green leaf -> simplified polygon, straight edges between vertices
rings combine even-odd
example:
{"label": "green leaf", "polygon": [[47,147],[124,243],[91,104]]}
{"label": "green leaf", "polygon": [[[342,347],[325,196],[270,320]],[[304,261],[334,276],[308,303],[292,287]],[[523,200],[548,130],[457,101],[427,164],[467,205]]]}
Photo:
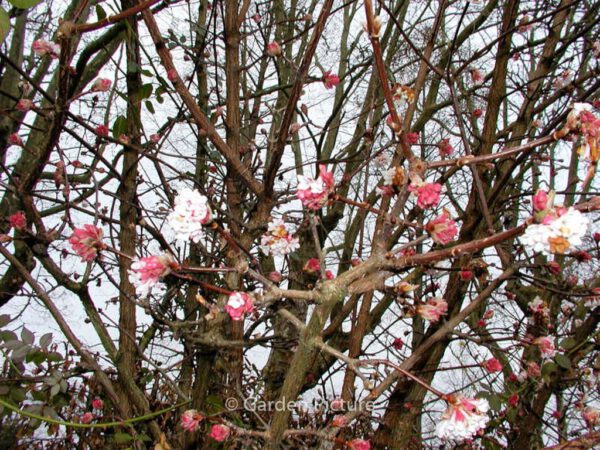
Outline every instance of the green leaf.
{"label": "green leaf", "polygon": [[46,348],[52,341],[52,337],[53,337],[52,333],[47,333],[40,337],[39,342],[40,346]]}
{"label": "green leaf", "polygon": [[493,411],[498,411],[500,410],[502,406],[502,402],[501,397],[497,395],[492,394],[488,396],[488,399],[490,407]]}
{"label": "green leaf", "polygon": [[34,334],[30,331],[27,328],[23,327],[21,333],[21,338],[23,342],[30,345],[33,344],[34,340]]}
{"label": "green leaf", "polygon": [[147,100],[146,102],[145,100],[145,105],[148,110],[151,114],[155,114],[155,110],[151,101]]}
{"label": "green leaf", "polygon": [[5,10],[4,9],[0,7],[0,43],[4,40],[10,29],[10,22],[9,17]]}
{"label": "green leaf", "polygon": [[571,361],[566,355],[558,353],[560,354],[556,354],[554,359],[559,366],[565,369],[570,369],[571,367]]}
{"label": "green leaf", "polygon": [[25,9],[33,7],[40,3],[43,0],[9,0],[9,3],[16,7],[21,9]]}
{"label": "green leaf", "polygon": [[120,432],[114,434],[113,439],[115,443],[125,443],[133,441],[133,437],[129,434]]}
{"label": "green leaf", "polygon": [[128,128],[127,124],[127,120],[126,117],[122,116],[118,116],[113,125],[112,131],[114,139],[118,139],[122,134],[126,134]]}
{"label": "green leaf", "polygon": [[0,316],[0,327],[3,327],[10,323],[11,319],[9,315],[5,314],[1,315]]}
{"label": "green leaf", "polygon": [[149,98],[152,94],[153,90],[153,84],[150,83],[142,85],[138,93],[140,100]]}
{"label": "green leaf", "polygon": [[105,11],[102,7],[101,5],[96,5],[96,12],[98,21],[104,20],[107,16],[106,12]]}

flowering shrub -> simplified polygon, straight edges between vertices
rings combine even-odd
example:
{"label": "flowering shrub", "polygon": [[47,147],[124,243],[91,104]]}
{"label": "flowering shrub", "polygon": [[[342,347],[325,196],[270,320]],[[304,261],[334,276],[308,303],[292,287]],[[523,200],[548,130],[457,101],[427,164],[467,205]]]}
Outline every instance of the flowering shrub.
{"label": "flowering shrub", "polygon": [[0,447],[17,449],[124,448],[163,450],[202,448],[333,448],[358,450],[396,448],[580,448],[597,445],[600,407],[598,333],[600,325],[600,244],[598,178],[600,119],[598,2],[371,1],[193,2],[105,2],[8,0],[0,5],[0,102],[3,116],[0,131],[0,341]]}

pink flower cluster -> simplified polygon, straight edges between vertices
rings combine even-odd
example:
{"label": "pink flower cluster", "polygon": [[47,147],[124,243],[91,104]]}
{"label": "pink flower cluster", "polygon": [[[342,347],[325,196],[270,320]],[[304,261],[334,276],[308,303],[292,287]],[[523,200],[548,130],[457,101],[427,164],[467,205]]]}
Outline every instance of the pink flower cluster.
{"label": "pink flower cluster", "polygon": [[24,212],[23,211],[19,211],[9,216],[8,220],[11,227],[20,230],[24,229],[27,225],[26,217]]}
{"label": "pink flower cluster", "polygon": [[416,313],[426,320],[431,322],[435,322],[439,321],[441,317],[447,314],[448,306],[447,302],[443,298],[435,297],[430,299],[424,304],[418,305],[416,308]]}
{"label": "pink flower cluster", "polygon": [[425,225],[425,229],[431,236],[434,241],[439,244],[445,245],[452,241],[458,233],[458,229],[455,222],[451,218],[448,211],[444,210],[442,214],[430,222]]}
{"label": "pink flower cluster", "polygon": [[443,138],[437,145],[439,152],[441,157],[446,157],[451,155],[454,151],[454,149],[450,142],[448,138]]}
{"label": "pink flower cluster", "polygon": [[82,261],[89,262],[95,259],[99,251],[105,248],[105,246],[102,242],[103,233],[101,229],[91,224],[87,224],[82,228],[76,228],[73,235],[68,239],[74,252],[79,255]]}
{"label": "pink flower cluster", "polygon": [[209,436],[213,439],[219,442],[224,442],[229,436],[232,430],[228,426],[220,424],[214,424],[211,428]]}
{"label": "pink flower cluster", "polygon": [[147,297],[153,287],[158,283],[159,279],[166,276],[176,267],[176,263],[171,255],[164,254],[160,256],[152,256],[133,259],[134,260],[129,271],[129,279],[136,289],[136,294],[143,298]]}
{"label": "pink flower cluster", "polygon": [[235,321],[240,321],[244,319],[245,315],[250,313],[254,310],[253,302],[253,298],[250,294],[243,292],[237,292],[237,291],[230,294],[225,308],[226,312],[230,315],[231,319]]}
{"label": "pink flower cluster", "polygon": [[551,358],[555,356],[557,352],[552,338],[548,336],[537,337],[533,342],[536,346],[537,345],[540,351],[542,358],[547,359]]}
{"label": "pink flower cluster", "polygon": [[334,186],[333,172],[328,172],[325,165],[319,165],[319,176],[315,179],[299,175],[298,178],[298,189],[296,194],[297,198],[301,201],[304,206],[310,209],[317,210],[323,207],[327,202],[330,193],[333,192]]}
{"label": "pink flower cluster", "polygon": [[35,54],[41,57],[47,55],[54,59],[59,58],[61,49],[60,45],[53,42],[49,42],[41,39],[33,42],[32,48]]}
{"label": "pink flower cluster", "polygon": [[99,78],[94,81],[94,82],[91,88],[91,92],[105,92],[109,90],[112,84],[111,80],[104,78]]}
{"label": "pink flower cluster", "polygon": [[[320,278],[321,276],[321,266],[318,258],[310,258],[303,267],[303,271],[310,274],[315,275]],[[327,280],[332,280],[334,277],[333,273],[329,270],[325,270],[325,275]]]}
{"label": "pink flower cluster", "polygon": [[440,439],[461,442],[465,440],[470,439],[486,427],[489,420],[487,414],[489,407],[487,400],[466,398],[459,395],[451,395],[448,400],[449,406],[442,416],[442,420],[436,425],[436,433]]}
{"label": "pink flower cluster", "polygon": [[195,432],[198,428],[200,423],[205,417],[195,409],[185,410],[181,417],[181,424],[183,429],[189,432]]}
{"label": "pink flower cluster", "polygon": [[413,182],[408,186],[408,190],[417,197],[417,204],[420,208],[425,209],[434,207],[440,202],[440,194],[442,189],[442,185],[438,183],[426,183],[417,177],[413,177]]}
{"label": "pink flower cluster", "polygon": [[336,86],[340,83],[340,79],[338,75],[337,74],[333,74],[331,70],[324,72],[323,77],[323,82],[326,89],[331,89]]}

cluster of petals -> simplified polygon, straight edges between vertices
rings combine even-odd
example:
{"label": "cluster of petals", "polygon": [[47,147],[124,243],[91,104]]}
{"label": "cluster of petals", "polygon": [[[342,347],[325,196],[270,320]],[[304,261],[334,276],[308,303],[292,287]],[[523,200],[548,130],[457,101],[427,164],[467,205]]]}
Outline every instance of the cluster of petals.
{"label": "cluster of petals", "polygon": [[212,220],[212,215],[207,198],[199,193],[198,190],[183,189],[175,199],[173,211],[168,215],[167,220],[171,228],[175,231],[177,239],[184,240],[191,240],[196,243],[203,237],[203,226]]}
{"label": "cluster of petals", "polygon": [[35,54],[39,56],[43,56],[48,55],[54,59],[59,58],[61,49],[60,45],[56,43],[43,40],[40,39],[33,42],[32,48]]}
{"label": "cluster of petals", "polygon": [[410,104],[414,102],[415,97],[415,93],[413,89],[407,86],[396,84],[393,88],[393,98],[395,102],[398,107],[404,104]]}
{"label": "cluster of petals", "polygon": [[135,258],[129,271],[129,281],[135,286],[136,294],[143,298],[148,296],[151,290],[158,282],[162,278],[168,275],[176,265],[176,263],[172,256],[168,254],[164,254],[160,256],[151,256],[139,258]]}
{"label": "cluster of petals", "polygon": [[198,411],[194,409],[190,409],[183,412],[181,416],[181,424],[183,429],[189,432],[194,432],[198,429],[200,422],[205,418]]}
{"label": "cluster of petals", "polygon": [[23,211],[19,211],[9,216],[8,220],[11,227],[20,230],[25,228],[27,224],[25,213]]}
{"label": "cluster of petals", "polygon": [[446,301],[442,298],[438,297],[434,297],[429,299],[425,304],[417,305],[416,310],[417,314],[421,316],[422,318],[431,322],[435,322],[439,321],[441,317],[447,314],[448,309],[448,305]]}
{"label": "cluster of petals", "polygon": [[69,242],[74,252],[85,262],[89,262],[95,259],[99,251],[106,247],[102,242],[103,233],[102,230],[94,225],[87,224],[80,228],[75,228],[73,235],[69,238]]}
{"label": "cluster of petals", "polygon": [[556,350],[553,339],[548,336],[537,337],[533,342],[536,346],[537,345],[543,358],[545,359],[554,357],[556,354]]}
{"label": "cluster of petals", "polygon": [[333,172],[328,172],[325,165],[319,165],[319,176],[315,179],[314,179],[300,175],[298,177],[298,187],[296,195],[305,207],[315,210],[322,208],[327,202],[330,193],[333,192],[334,186]]}
{"label": "cluster of petals", "polygon": [[330,69],[329,71],[325,71],[323,75],[323,82],[326,89],[331,89],[338,85],[340,83],[340,79],[338,75],[333,73]]}
{"label": "cluster of petals", "polygon": [[277,57],[282,55],[282,51],[281,47],[278,42],[274,41],[273,41],[269,43],[268,42],[266,49],[267,56],[268,55],[273,57]]}
{"label": "cluster of petals", "polygon": [[594,407],[588,406],[583,409],[581,413],[582,417],[586,423],[588,427],[593,427],[596,425],[600,424],[600,411]]}
{"label": "cluster of petals", "polygon": [[[596,117],[592,111],[593,109],[592,105],[587,103],[575,103],[572,108],[567,118],[567,125],[571,131],[581,135],[587,145],[587,156],[591,161],[595,162],[600,159],[600,118]],[[582,146],[578,151],[581,155],[586,153],[586,146]]]}
{"label": "cluster of petals", "polygon": [[105,92],[109,90],[111,86],[112,83],[110,79],[104,78],[99,78],[94,81],[94,82],[91,88],[91,92]]}
{"label": "cluster of petals", "polygon": [[216,441],[221,442],[225,441],[229,436],[232,430],[228,426],[220,424],[214,424],[211,428],[209,436]]}
{"label": "cluster of petals", "polygon": [[236,291],[231,293],[226,304],[225,308],[226,312],[230,315],[231,319],[235,321],[240,321],[244,319],[245,315],[252,312],[254,308],[253,301],[253,297],[249,294],[245,292],[240,292]]}
{"label": "cluster of petals", "polygon": [[[321,267],[320,262],[318,258],[310,258],[303,267],[303,271],[309,274],[315,275],[320,278],[321,276]],[[326,279],[330,280],[334,278],[333,274],[330,270],[326,270],[325,273]]]}
{"label": "cluster of petals", "polygon": [[458,233],[458,229],[454,220],[452,220],[448,211],[444,209],[443,213],[425,225],[425,229],[430,235],[435,242],[442,245],[446,245],[454,239]]}
{"label": "cluster of petals", "polygon": [[361,439],[354,439],[348,443],[348,447],[353,450],[370,450],[371,446],[370,441]]}
{"label": "cluster of petals", "polygon": [[452,397],[448,400],[449,404],[448,409],[444,412],[440,421],[436,427],[436,433],[439,438],[445,440],[461,442],[470,439],[486,427],[489,420],[487,413],[489,409],[489,403],[484,399],[475,399],[467,398],[457,395]]}
{"label": "cluster of petals", "polygon": [[287,227],[286,223],[281,219],[275,219],[269,223],[267,232],[261,238],[261,242],[260,247],[264,254],[276,256],[284,256],[296,250],[299,246],[299,239],[291,236],[290,231]]}
{"label": "cluster of petals", "polygon": [[413,177],[412,183],[408,186],[408,190],[415,196],[417,197],[417,205],[423,209],[434,208],[439,202],[442,189],[442,185],[438,183],[425,183],[418,177]]}
{"label": "cluster of petals", "polygon": [[454,149],[450,142],[448,138],[443,138],[437,145],[439,152],[441,157],[446,157],[451,155],[454,151]]}
{"label": "cluster of petals", "polygon": [[582,243],[582,238],[585,234],[588,228],[589,220],[580,212],[572,208],[566,210],[563,208],[556,208],[546,215],[541,223],[529,225],[520,239],[525,246],[535,252],[554,253],[562,254],[567,250]]}
{"label": "cluster of petals", "polygon": [[481,366],[491,373],[496,372],[498,372],[502,370],[502,365],[498,359],[494,358],[490,358],[482,363]]}

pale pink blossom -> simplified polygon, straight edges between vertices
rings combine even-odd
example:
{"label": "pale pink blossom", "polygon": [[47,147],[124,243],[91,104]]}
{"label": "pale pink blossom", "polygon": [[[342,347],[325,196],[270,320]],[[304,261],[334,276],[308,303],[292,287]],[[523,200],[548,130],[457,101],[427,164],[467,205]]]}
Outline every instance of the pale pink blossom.
{"label": "pale pink blossom", "polygon": [[95,259],[99,251],[105,248],[105,246],[102,242],[103,233],[101,229],[91,224],[87,224],[80,228],[76,228],[73,235],[68,239],[74,252],[81,257],[82,261],[89,262]]}
{"label": "pale pink blossom", "polygon": [[161,138],[160,134],[154,134],[150,135],[150,141],[154,143],[158,143],[159,142]]}
{"label": "pale pink blossom", "polygon": [[200,194],[197,190],[183,189],[175,199],[173,211],[167,216],[167,221],[171,228],[175,231],[177,240],[191,240],[196,243],[200,241],[204,234],[202,227],[212,220],[212,214],[209,206],[207,197]]}
{"label": "pale pink blossom", "polygon": [[87,424],[91,423],[94,418],[94,417],[93,413],[89,412],[87,412],[82,415],[80,420],[82,424]]}
{"label": "pale pink blossom", "polygon": [[25,112],[29,111],[35,108],[35,105],[32,100],[28,99],[20,99],[15,106],[15,107],[18,111]]}
{"label": "pale pink blossom", "polygon": [[59,58],[61,49],[60,45],[53,42],[49,42],[41,39],[33,42],[32,48],[35,54],[39,56],[43,56],[48,55],[54,59]]}
{"label": "pale pink blossom", "polygon": [[332,70],[324,72],[323,77],[323,82],[326,89],[331,89],[336,86],[340,83],[340,79],[338,75],[333,73],[332,74]]}
{"label": "pale pink blossom", "polygon": [[[549,208],[548,202],[549,198],[548,194],[546,191],[539,189],[533,197],[533,205],[534,211],[539,212],[543,211]],[[551,200],[554,196],[549,196]]]}
{"label": "pale pink blossom", "polygon": [[244,319],[245,315],[252,312],[254,308],[253,303],[253,299],[251,295],[247,293],[243,292],[236,292],[238,291],[230,293],[225,309],[226,311],[234,321],[240,321]]}
{"label": "pale pink blossom", "polygon": [[190,409],[183,412],[181,419],[181,424],[183,429],[189,432],[195,432],[198,428],[200,423],[204,418],[198,411],[194,409]]}
{"label": "pale pink blossom", "polygon": [[439,321],[441,317],[447,314],[448,306],[446,301],[443,298],[435,297],[429,299],[425,304],[421,304],[416,307],[416,311],[422,318],[431,322],[435,322]]}
{"label": "pale pink blossom", "polygon": [[370,450],[371,446],[370,441],[361,439],[354,439],[348,443],[350,449],[355,450]]}
{"label": "pale pink blossom", "polygon": [[448,400],[449,407],[443,414],[436,427],[436,431],[437,435],[440,439],[461,442],[465,440],[470,439],[486,427],[489,420],[487,413],[489,409],[489,403],[484,399],[474,399],[468,398],[458,395],[452,395]]}
{"label": "pale pink blossom", "polygon": [[454,239],[458,232],[456,224],[445,209],[442,214],[430,222],[425,225],[425,229],[431,236],[434,241],[439,244],[446,245]]}
{"label": "pale pink blossom", "polygon": [[111,86],[112,83],[110,79],[104,78],[99,78],[94,81],[94,82],[91,88],[91,92],[105,92],[109,90]]}
{"label": "pale pink blossom", "polygon": [[581,414],[588,427],[591,428],[600,423],[600,411],[593,407],[589,406],[584,408]]}
{"label": "pale pink blossom", "polygon": [[267,55],[274,57],[277,57],[282,55],[282,50],[279,44],[275,41],[271,41],[271,42],[267,44],[266,51]]}
{"label": "pale pink blossom", "polygon": [[220,424],[214,424],[211,428],[209,436],[213,439],[219,442],[223,442],[229,437],[231,430],[228,426]]}
{"label": "pale pink blossom", "polygon": [[333,192],[334,186],[333,172],[328,172],[325,165],[319,165],[319,176],[315,179],[299,175],[298,178],[298,189],[296,195],[305,207],[316,210],[322,208],[327,202],[330,193]]}
{"label": "pale pink blossom", "polygon": [[420,185],[411,183],[407,189],[414,194],[417,198],[417,205],[423,209],[431,208],[435,206],[439,203],[440,199],[440,194],[442,189],[442,185],[438,183],[421,183]]}
{"label": "pale pink blossom", "polygon": [[544,336],[534,339],[533,343],[538,346],[542,356],[544,359],[551,358],[555,356],[557,352],[552,338],[548,336]]}
{"label": "pale pink blossom", "polygon": [[261,238],[261,242],[260,247],[265,255],[284,256],[294,251],[299,248],[299,240],[291,235],[286,223],[281,219],[275,219],[270,222],[268,226],[268,231]]}
{"label": "pale pink blossom", "polygon": [[27,224],[25,213],[23,211],[19,211],[9,216],[8,220],[11,227],[20,230],[25,228]]}
{"label": "pale pink blossom", "polygon": [[135,286],[136,294],[143,298],[148,296],[151,290],[158,282],[162,278],[168,275],[172,269],[176,267],[176,263],[171,255],[166,254],[159,256],[153,256],[138,258],[134,259],[129,271],[129,281]]}
{"label": "pale pink blossom", "polygon": [[491,358],[481,363],[482,367],[486,369],[489,373],[498,372],[502,370],[502,365],[499,360],[495,358]]}

